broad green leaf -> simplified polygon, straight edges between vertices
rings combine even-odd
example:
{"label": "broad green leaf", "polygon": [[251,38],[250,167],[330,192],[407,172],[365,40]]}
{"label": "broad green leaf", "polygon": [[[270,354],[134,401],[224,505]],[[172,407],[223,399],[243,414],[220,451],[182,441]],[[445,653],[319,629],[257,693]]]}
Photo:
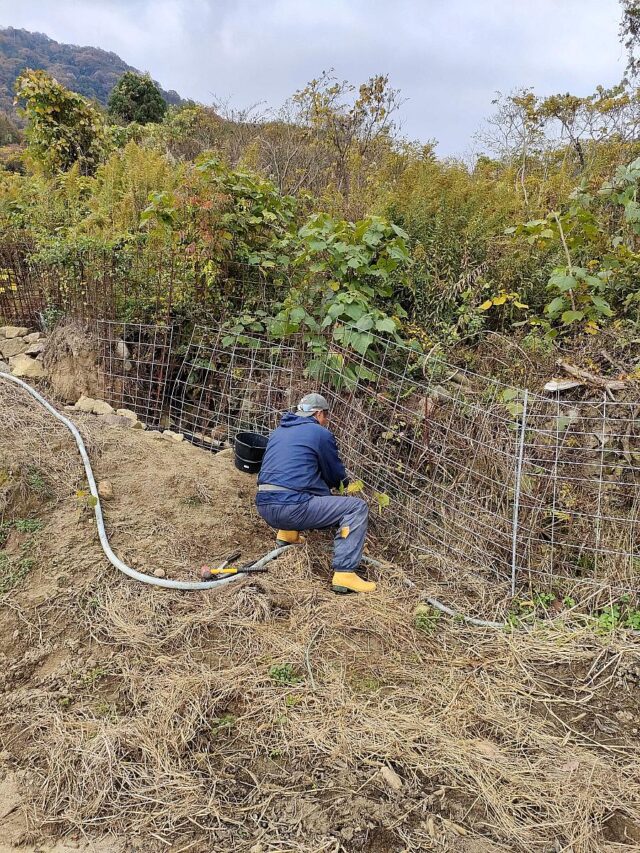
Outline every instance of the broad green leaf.
{"label": "broad green leaf", "polygon": [[376,321],[375,325],[376,331],[388,333],[392,333],[396,331],[396,325],[394,321],[390,318],[383,318]]}
{"label": "broad green leaf", "polygon": [[599,296],[595,295],[591,295],[591,300],[594,305],[599,312],[605,316],[609,317],[613,316],[614,313],[609,304],[605,299]]}
{"label": "broad green leaf", "polygon": [[566,292],[575,288],[577,284],[577,278],[573,275],[561,275],[557,276],[551,276],[550,283],[562,292]]}
{"label": "broad green leaf", "polygon": [[355,325],[355,328],[359,331],[369,331],[373,327],[374,321],[370,314],[366,314],[360,318]]}
{"label": "broad green leaf", "polygon": [[519,393],[518,389],[512,388],[505,388],[501,393],[501,399],[505,402],[515,399]]}
{"label": "broad green leaf", "polygon": [[568,325],[580,320],[584,319],[584,312],[575,310],[567,310],[561,315],[561,319],[564,324]]}
{"label": "broad green leaf", "polygon": [[566,300],[562,297],[556,297],[547,305],[545,309],[547,313],[553,317],[559,314],[566,306]]}

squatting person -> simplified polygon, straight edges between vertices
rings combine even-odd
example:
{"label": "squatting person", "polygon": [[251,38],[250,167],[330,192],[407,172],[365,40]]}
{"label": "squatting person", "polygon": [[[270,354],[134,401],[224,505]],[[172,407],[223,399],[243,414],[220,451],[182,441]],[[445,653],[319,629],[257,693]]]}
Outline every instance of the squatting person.
{"label": "squatting person", "polygon": [[365,580],[357,574],[362,555],[368,522],[368,505],[359,498],[332,494],[330,490],[348,485],[348,479],[332,432],[327,428],[329,405],[321,394],[311,393],[301,398],[296,411],[283,414],[279,427],[270,434],[258,479],[257,508],[260,515],[270,526],[278,530],[277,541],[279,545],[300,543],[300,530],[337,528],[334,547],[332,589],[340,593],[356,592],[365,593],[376,591],[376,584]]}

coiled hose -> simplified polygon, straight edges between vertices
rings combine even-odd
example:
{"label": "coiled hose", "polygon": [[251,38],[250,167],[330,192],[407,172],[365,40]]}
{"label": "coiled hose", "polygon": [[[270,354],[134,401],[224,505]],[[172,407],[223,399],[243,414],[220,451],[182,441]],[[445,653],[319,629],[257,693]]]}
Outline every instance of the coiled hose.
{"label": "coiled hose", "polygon": [[[121,561],[111,549],[105,529],[102,511],[95,480],[86,448],[79,432],[74,424],[57,410],[33,388],[21,379],[0,371],[0,378],[7,380],[23,388],[72,433],[77,445],[84,465],[90,493],[95,500],[94,512],[101,546],[109,562],[120,571],[135,580],[151,585],[170,589],[187,590],[197,590],[218,589],[246,576],[240,573],[213,581],[188,582],[154,577],[137,571]],[[253,567],[260,568],[293,546],[286,545],[268,553],[254,563]]]}

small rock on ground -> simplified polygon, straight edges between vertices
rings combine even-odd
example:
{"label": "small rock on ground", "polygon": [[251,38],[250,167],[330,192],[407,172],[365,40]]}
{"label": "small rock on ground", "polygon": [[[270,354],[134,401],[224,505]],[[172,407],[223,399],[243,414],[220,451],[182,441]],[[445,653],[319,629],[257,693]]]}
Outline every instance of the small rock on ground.
{"label": "small rock on ground", "polygon": [[176,433],[170,430],[164,430],[162,434],[163,438],[167,440],[171,440],[175,441],[180,442],[184,440],[184,435],[182,434]]}
{"label": "small rock on ground", "polygon": [[101,415],[114,414],[114,410],[112,406],[106,402],[101,400],[95,400],[92,408],[92,412],[97,415]]}
{"label": "small rock on ground", "polygon": [[380,769],[380,775],[387,786],[393,790],[398,791],[402,788],[402,780],[396,772],[387,766],[385,766]]}
{"label": "small rock on ground", "polygon": [[78,411],[89,413],[93,412],[93,407],[96,401],[92,398],[82,395],[76,403],[75,402],[74,408]]}
{"label": "small rock on ground", "polygon": [[29,355],[39,355],[44,351],[45,347],[45,341],[36,341],[28,346],[28,348],[24,351]]}
{"label": "small rock on ground", "polygon": [[24,336],[25,342],[31,344],[36,342],[40,340],[42,336],[40,332],[33,332]]}
{"label": "small rock on ground", "polygon": [[33,359],[29,356],[22,354],[8,360],[13,376],[36,379],[46,375],[42,365],[39,361]]}
{"label": "small rock on ground", "polygon": [[166,573],[163,569],[159,568],[155,570],[154,569],[153,575],[158,578],[162,578],[166,577]]}
{"label": "small rock on ground", "polygon": [[129,428],[133,426],[132,422],[127,418],[113,414],[108,414],[100,416],[101,421],[107,426],[123,428]]}
{"label": "small rock on ground", "polygon": [[133,411],[125,408],[121,408],[116,410],[116,414],[123,417],[126,417],[133,421],[137,421],[137,414]]}
{"label": "small rock on ground", "polygon": [[112,481],[105,479],[98,482],[98,494],[100,498],[107,500],[113,498],[114,492]]}
{"label": "small rock on ground", "polygon": [[10,373],[10,368],[9,364],[1,359],[0,360],[0,372]]}

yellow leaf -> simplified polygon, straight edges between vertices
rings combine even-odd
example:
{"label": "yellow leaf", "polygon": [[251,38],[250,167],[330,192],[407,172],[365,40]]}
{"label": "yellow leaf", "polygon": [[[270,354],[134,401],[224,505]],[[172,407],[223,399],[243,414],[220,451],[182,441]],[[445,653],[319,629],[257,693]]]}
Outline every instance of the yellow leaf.
{"label": "yellow leaf", "polygon": [[493,300],[487,300],[479,306],[479,310],[484,311],[488,310],[493,304]]}
{"label": "yellow leaf", "polygon": [[356,494],[362,491],[364,485],[362,481],[358,480],[349,484],[346,490],[347,494],[351,495]]}
{"label": "yellow leaf", "polygon": [[584,327],[584,331],[588,334],[593,335],[597,335],[600,330],[596,323],[593,321],[588,321]]}
{"label": "yellow leaf", "polygon": [[493,301],[494,306],[495,305],[502,305],[506,302],[508,298],[506,294],[502,294],[494,298]]}
{"label": "yellow leaf", "polygon": [[522,303],[517,299],[515,299],[513,303],[515,307],[523,309],[527,309],[529,306],[526,304]]}

